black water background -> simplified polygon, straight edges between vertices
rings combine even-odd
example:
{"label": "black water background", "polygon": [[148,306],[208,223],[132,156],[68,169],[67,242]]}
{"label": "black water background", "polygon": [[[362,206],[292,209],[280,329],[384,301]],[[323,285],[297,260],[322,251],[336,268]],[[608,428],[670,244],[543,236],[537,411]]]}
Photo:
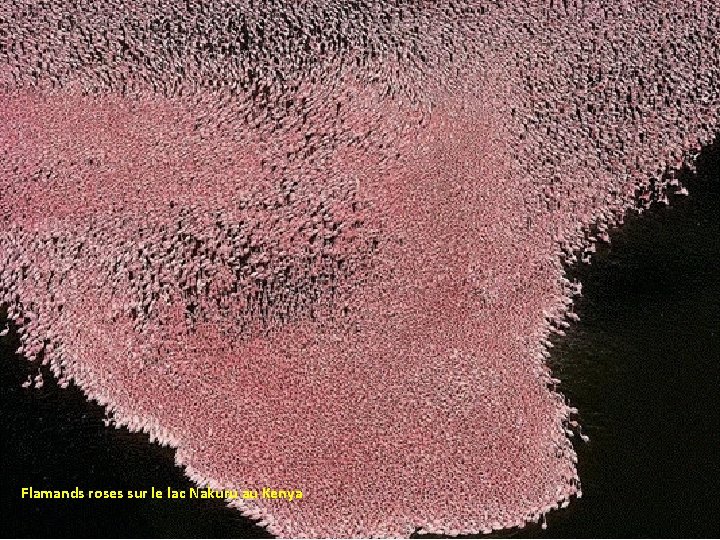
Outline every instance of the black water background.
{"label": "black water background", "polygon": [[[673,196],[671,209],[658,204],[641,216],[629,215],[624,227],[613,233],[610,247],[601,247],[592,265],[567,269],[570,277],[582,280],[584,296],[575,306],[582,322],[573,325],[566,338],[556,338],[551,365],[570,404],[580,409],[579,419],[591,442],[575,441],[584,496],[566,508],[547,515],[547,531],[538,525],[494,534],[501,537],[720,537],[720,391],[720,143],[705,149],[698,160],[698,175],[683,171],[683,182],[690,187],[692,197]],[[173,451],[148,442],[146,436],[103,426],[104,411],[74,387],[62,391],[45,370],[45,387],[39,390],[21,389],[21,382],[38,370],[14,354],[18,337],[12,334],[0,340],[0,535],[9,537],[256,537],[269,535],[220,501],[186,500],[102,501],[78,500],[33,501],[20,499],[20,487],[140,490],[166,486],[187,490],[191,484],[173,462]]]}
{"label": "black water background", "polygon": [[76,387],[60,388],[47,369],[43,367],[44,383],[42,389],[22,389],[21,385],[29,374],[34,375],[39,371],[13,352],[19,347],[17,334],[0,338],[0,537],[60,538],[65,537],[95,538],[116,537],[253,537],[268,538],[273,537],[220,500],[184,499],[82,499],[42,500],[20,499],[21,488],[71,490],[77,487],[86,492],[90,490],[148,490],[152,488],[184,490],[195,487],[174,462],[174,450],[150,443],[147,435],[104,426],[104,408],[91,401]]}

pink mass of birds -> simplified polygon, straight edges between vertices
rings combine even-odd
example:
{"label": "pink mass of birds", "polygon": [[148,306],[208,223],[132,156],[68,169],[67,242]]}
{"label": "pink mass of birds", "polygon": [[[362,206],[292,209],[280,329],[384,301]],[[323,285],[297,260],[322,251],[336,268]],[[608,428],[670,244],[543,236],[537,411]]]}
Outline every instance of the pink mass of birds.
{"label": "pink mass of birds", "polygon": [[581,495],[572,441],[574,411],[559,394],[547,364],[551,332],[563,333],[581,286],[564,278],[563,262],[585,261],[629,208],[661,200],[678,184],[671,172],[694,156],[718,126],[720,3],[714,1],[312,0],[1,1],[0,16],[0,298],[20,331],[22,355],[48,365],[63,386],[73,382],[106,407],[114,421],[177,448],[176,459],[197,483],[219,489],[301,489],[303,500],[234,500],[230,504],[282,537],[408,536],[414,532],[467,534],[521,526]]}

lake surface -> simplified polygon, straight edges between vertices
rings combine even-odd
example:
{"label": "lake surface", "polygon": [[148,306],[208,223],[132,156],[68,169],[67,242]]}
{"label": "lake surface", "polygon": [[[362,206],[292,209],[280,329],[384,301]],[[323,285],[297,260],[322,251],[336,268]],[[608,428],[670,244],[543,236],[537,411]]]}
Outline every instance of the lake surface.
{"label": "lake surface", "polygon": [[[720,145],[716,144],[701,153],[697,175],[683,173],[691,197],[672,196],[672,208],[659,205],[639,216],[629,215],[624,227],[613,233],[611,246],[601,246],[591,265],[570,268],[568,274],[583,281],[583,296],[575,306],[582,320],[572,326],[565,338],[556,339],[551,364],[562,384],[558,388],[580,412],[579,419],[590,443],[575,440],[584,497],[547,516],[547,531],[538,525],[494,534],[498,537],[700,537],[720,535],[720,436]],[[193,486],[174,464],[173,451],[148,442],[146,435],[105,427],[102,407],[86,401],[78,388],[60,389],[46,370],[42,390],[21,389],[21,382],[38,370],[14,354],[18,338],[12,334],[0,339],[0,535],[24,537],[266,537],[270,536],[220,501],[196,500],[21,500],[19,494],[22,487],[140,490],[168,486],[183,490]]]}

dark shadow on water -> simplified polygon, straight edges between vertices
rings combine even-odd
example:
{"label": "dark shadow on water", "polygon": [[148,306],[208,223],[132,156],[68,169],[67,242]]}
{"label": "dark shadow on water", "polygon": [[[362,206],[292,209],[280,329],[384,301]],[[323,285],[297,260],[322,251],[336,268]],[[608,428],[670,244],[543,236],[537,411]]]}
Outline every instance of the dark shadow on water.
{"label": "dark shadow on water", "polygon": [[579,420],[590,443],[574,438],[583,497],[572,501],[567,509],[548,513],[546,531],[539,524],[491,534],[495,538],[682,537],[720,537],[720,406],[720,144],[717,140],[700,154],[696,175],[685,169],[679,178],[690,189],[691,197],[672,196],[670,208],[657,204],[641,215],[629,214],[623,227],[611,233],[611,245],[600,246],[591,264],[568,268],[569,277],[583,282],[583,295],[574,306],[582,321],[573,325],[564,338],[555,338],[551,366],[569,403],[579,409]]}
{"label": "dark shadow on water", "polygon": [[[104,408],[87,400],[77,387],[60,388],[47,369],[43,367],[44,385],[41,389],[21,388],[28,374],[34,376],[39,369],[13,353],[19,346],[18,336],[12,332],[0,340],[0,537],[48,538],[145,537],[248,537],[269,538],[273,536],[219,500],[210,499],[174,500],[163,499],[121,500],[65,499],[61,500],[21,499],[21,488],[71,490],[78,486],[82,491],[95,490],[148,491],[152,488],[186,490],[195,486],[174,463],[174,450],[148,442],[148,435],[104,426]],[[6,327],[4,317],[0,328]]]}
{"label": "dark shadow on water", "polygon": [[[547,531],[538,525],[494,534],[498,537],[705,537],[720,536],[718,517],[720,506],[720,417],[718,404],[720,380],[720,143],[705,149],[699,159],[697,177],[686,171],[681,178],[691,191],[691,197],[673,196],[671,208],[657,206],[639,217],[630,215],[623,228],[613,233],[611,247],[601,247],[592,265],[569,269],[570,276],[582,280],[584,296],[575,306],[582,319],[555,346],[551,364],[568,401],[579,410],[583,431],[592,438],[588,445],[576,439],[584,498],[572,501],[569,508],[549,514]],[[47,373],[43,390],[22,390],[21,383],[34,369],[14,355],[17,337],[0,338],[0,534],[23,537],[223,537],[268,536],[264,531],[218,501],[40,501],[20,500],[19,495],[22,486],[63,488],[138,489],[169,485],[182,490],[192,486],[174,464],[172,450],[147,443],[147,436],[104,427],[102,408],[86,401],[77,389],[60,390]]]}
{"label": "dark shadow on water", "polygon": [[591,439],[587,445],[576,439],[583,498],[572,502],[569,509],[548,515],[548,531],[529,528],[521,536],[602,537],[716,537],[720,532],[717,510],[720,506],[720,416],[718,406],[720,382],[720,145],[717,140],[700,155],[696,176],[685,169],[679,178],[690,189],[691,197],[673,196],[670,208],[659,204],[641,215],[630,215],[623,227],[611,235],[611,245],[600,250],[590,266],[575,268],[570,274],[583,283],[583,296],[576,307],[581,320],[564,339],[557,340],[551,366],[568,401],[579,409],[583,430]]}

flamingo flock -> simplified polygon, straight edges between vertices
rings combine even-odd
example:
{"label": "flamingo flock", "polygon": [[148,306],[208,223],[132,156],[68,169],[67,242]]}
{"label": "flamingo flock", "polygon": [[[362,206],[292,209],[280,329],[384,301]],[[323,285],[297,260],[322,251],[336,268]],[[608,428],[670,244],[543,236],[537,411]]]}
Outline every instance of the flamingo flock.
{"label": "flamingo flock", "polygon": [[405,537],[417,532],[459,535],[523,526],[582,495],[571,436],[580,434],[575,411],[557,391],[547,363],[552,333],[564,336],[582,287],[563,276],[563,263],[590,262],[597,241],[607,241],[627,210],[687,193],[670,172],[693,159],[715,132],[720,104],[720,3],[701,0],[449,1],[221,0],[91,2],[3,0],[0,10],[0,297],[20,335],[19,355],[48,366],[64,387],[73,382],[106,407],[111,420],[176,448],[176,461],[196,483],[216,490],[273,489],[302,490],[302,501],[235,500],[228,503],[281,537]]}

